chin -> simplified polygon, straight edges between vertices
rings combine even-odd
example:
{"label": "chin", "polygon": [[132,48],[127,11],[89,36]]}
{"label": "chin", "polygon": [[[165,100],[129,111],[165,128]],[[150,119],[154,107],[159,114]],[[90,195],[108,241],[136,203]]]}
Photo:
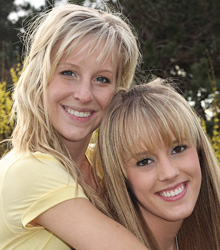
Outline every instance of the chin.
{"label": "chin", "polygon": [[174,216],[170,216],[173,217],[173,221],[177,221],[186,219],[188,217],[192,214],[193,210],[189,210],[191,211],[183,211],[181,214],[181,212],[177,214],[179,215]]}

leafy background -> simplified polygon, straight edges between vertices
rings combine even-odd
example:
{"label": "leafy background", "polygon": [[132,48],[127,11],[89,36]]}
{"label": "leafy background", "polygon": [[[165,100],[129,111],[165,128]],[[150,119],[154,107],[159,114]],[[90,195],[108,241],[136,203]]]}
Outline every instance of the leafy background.
{"label": "leafy background", "polygon": [[[202,118],[202,125],[209,136],[217,155],[220,161],[220,137],[219,133],[220,101],[220,0],[175,0],[171,1],[163,0],[108,0],[104,1],[112,5],[114,9],[124,14],[130,21],[134,27],[137,33],[143,57],[140,74],[142,81],[149,81],[153,76],[169,77],[173,78],[181,92]],[[27,23],[34,19],[34,15],[46,8],[47,9],[61,2],[61,0],[47,0],[43,6],[37,8],[27,3],[16,5],[14,0],[0,0],[0,101],[0,141],[9,137],[13,128],[15,120],[8,122],[12,101],[12,97],[11,90],[16,83],[22,68],[23,56],[23,46],[21,38]],[[100,4],[100,0],[92,1],[79,1],[75,0],[70,2],[80,4],[86,4],[94,7]],[[0,156],[4,153],[6,145],[2,144],[0,150]],[[17,13],[17,19],[13,20],[10,17],[12,13]]]}

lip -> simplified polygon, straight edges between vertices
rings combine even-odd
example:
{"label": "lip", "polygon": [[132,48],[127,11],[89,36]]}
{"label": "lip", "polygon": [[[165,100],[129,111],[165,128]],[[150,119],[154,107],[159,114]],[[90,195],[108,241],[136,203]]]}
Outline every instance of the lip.
{"label": "lip", "polygon": [[[163,200],[166,201],[171,202],[176,201],[182,199],[185,195],[188,189],[188,182],[182,182],[180,183],[175,185],[167,189],[165,189],[155,193],[155,194]],[[175,190],[182,191],[178,194],[174,194],[175,192]],[[169,197],[168,197],[171,193],[172,191],[172,195]]]}
{"label": "lip", "polygon": [[89,120],[94,116],[95,112],[94,110],[85,109],[81,108],[77,108],[65,105],[62,105],[62,108],[69,118],[79,121],[85,121]]}
{"label": "lip", "polygon": [[67,105],[60,105],[66,110],[68,108],[74,110],[74,111],[83,112],[92,112],[90,113],[95,112],[94,110],[86,108],[75,107]]}

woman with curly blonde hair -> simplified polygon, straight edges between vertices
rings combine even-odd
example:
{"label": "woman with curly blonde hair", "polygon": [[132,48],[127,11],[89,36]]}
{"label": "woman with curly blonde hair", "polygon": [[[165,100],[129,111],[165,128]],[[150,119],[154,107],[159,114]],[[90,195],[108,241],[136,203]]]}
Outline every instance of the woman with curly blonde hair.
{"label": "woman with curly blonde hair", "polygon": [[15,88],[13,112],[16,117],[16,125],[12,137],[12,150],[3,157],[0,162],[0,249],[36,249],[61,250],[75,248],[79,250],[91,249],[100,250],[116,249],[120,250],[147,249],[141,242],[126,229],[99,211],[94,205],[101,206],[101,201],[96,193],[97,184],[86,152],[92,133],[99,125],[105,111],[114,94],[120,87],[127,88],[132,82],[139,57],[139,53],[136,38],[128,22],[116,13],[89,8],[72,4],[66,4],[52,8],[50,12],[42,13],[27,33],[27,39],[28,43],[26,59],[23,72]]}

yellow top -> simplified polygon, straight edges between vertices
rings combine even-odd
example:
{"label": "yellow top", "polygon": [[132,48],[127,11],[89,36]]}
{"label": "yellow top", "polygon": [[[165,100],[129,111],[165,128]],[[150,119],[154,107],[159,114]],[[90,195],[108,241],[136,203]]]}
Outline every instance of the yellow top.
{"label": "yellow top", "polygon": [[60,162],[51,155],[37,152],[32,155],[26,153],[22,154],[18,154],[12,149],[0,162],[0,246],[0,250],[8,250],[12,249],[21,250],[29,250],[33,249],[42,250],[67,250],[71,249],[66,243],[44,228],[31,226],[29,223],[43,212],[60,203],[69,199],[81,197],[82,198],[86,198],[86,197],[81,187],[76,188],[76,184],[73,178],[69,175]]}

